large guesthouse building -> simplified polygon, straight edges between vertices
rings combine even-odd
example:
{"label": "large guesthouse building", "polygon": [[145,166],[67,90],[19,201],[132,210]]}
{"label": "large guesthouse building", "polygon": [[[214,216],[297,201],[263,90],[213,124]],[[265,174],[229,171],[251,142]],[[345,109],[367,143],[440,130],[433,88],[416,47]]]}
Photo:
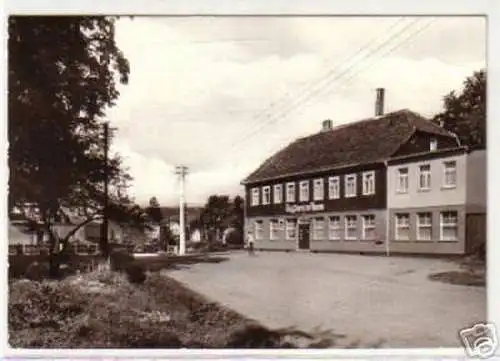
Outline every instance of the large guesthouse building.
{"label": "large guesthouse building", "polygon": [[[456,137],[438,125],[409,110],[401,110],[383,115],[378,101],[376,117],[336,127],[328,120],[324,121],[321,129],[318,133],[298,139],[273,155],[243,181],[246,198],[246,214],[245,225],[247,234],[252,235],[256,249],[362,252],[389,252],[394,244],[394,252],[426,252],[459,253],[465,251],[463,238],[466,230],[458,229],[454,247],[451,242],[441,244],[433,235],[424,245],[409,232],[406,240],[397,239],[402,236],[396,230],[403,220],[402,215],[408,215],[403,222],[408,222],[411,232],[418,228],[410,222],[425,221],[419,214],[431,212],[432,224],[443,224],[454,214],[458,223],[465,217],[467,204],[472,205],[472,198],[479,197],[470,188],[468,193],[459,186],[454,190],[462,196],[453,198],[450,192],[437,198],[435,192],[425,193],[425,197],[412,191],[420,176],[414,171],[414,167],[430,166],[441,177],[442,164],[453,164],[440,158],[446,157],[458,167],[468,163],[473,164],[466,149],[460,146]],[[395,192],[398,172],[406,173],[409,191],[405,194]],[[466,182],[465,166],[458,174],[457,182]],[[485,211],[482,199],[476,203],[478,213]],[[437,207],[435,202],[445,202],[450,198],[455,200]],[[383,93],[379,90],[378,99],[383,98]]]}

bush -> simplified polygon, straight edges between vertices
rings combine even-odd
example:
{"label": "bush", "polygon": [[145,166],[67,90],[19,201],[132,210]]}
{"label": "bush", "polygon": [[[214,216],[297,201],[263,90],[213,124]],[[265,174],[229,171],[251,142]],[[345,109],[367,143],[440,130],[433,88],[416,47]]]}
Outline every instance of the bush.
{"label": "bush", "polygon": [[248,325],[234,332],[229,338],[226,347],[231,348],[276,348],[281,346],[281,334],[256,324],[254,325]]}
{"label": "bush", "polygon": [[60,325],[72,317],[83,312],[87,300],[83,295],[68,284],[64,282],[49,282],[17,281],[10,285],[9,290],[9,303],[8,316],[9,330],[21,329],[27,326],[32,328],[41,327],[46,327],[58,329]]}
{"label": "bush", "polygon": [[113,251],[110,255],[110,257],[111,269],[117,271],[122,271],[126,270],[129,265],[134,261],[134,257],[128,251],[123,249]]}
{"label": "bush", "polygon": [[40,281],[49,277],[49,266],[48,262],[40,262],[36,261],[34,262],[33,262],[28,266],[26,270],[25,277],[26,278],[33,281]]}
{"label": "bush", "polygon": [[125,269],[129,282],[133,284],[140,284],[144,283],[147,277],[144,268],[137,264],[131,264]]}
{"label": "bush", "polygon": [[486,243],[481,243],[477,248],[475,254],[477,255],[478,259],[482,261],[486,261]]}
{"label": "bush", "polygon": [[121,317],[120,323],[120,327],[116,327],[111,336],[113,343],[121,345],[128,348],[180,348],[184,346],[177,335],[171,330],[165,330],[162,324],[149,321],[141,322],[134,318]]}
{"label": "bush", "polygon": [[[147,280],[141,288],[126,282],[124,273],[96,272],[82,276],[81,280],[76,279],[56,282],[36,282],[24,280],[10,282],[9,293],[8,326],[9,342],[12,347],[35,348],[168,348],[195,347],[199,348],[248,347],[285,347],[280,338],[280,333],[267,330],[233,311],[207,299],[184,286],[179,282],[157,273],[146,278],[141,268],[133,264],[125,270],[127,275]],[[85,288],[89,280],[99,279],[110,286],[103,286],[102,290],[111,292],[87,293]]]}

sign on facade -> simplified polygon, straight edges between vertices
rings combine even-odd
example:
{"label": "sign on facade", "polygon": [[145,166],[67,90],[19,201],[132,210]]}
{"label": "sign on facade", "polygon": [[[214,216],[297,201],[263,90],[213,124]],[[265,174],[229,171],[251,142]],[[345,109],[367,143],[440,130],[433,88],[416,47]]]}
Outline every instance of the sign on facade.
{"label": "sign on facade", "polygon": [[310,202],[312,203],[302,205],[292,204],[287,204],[285,208],[285,212],[294,214],[296,213],[307,212],[324,211],[325,207],[323,203],[317,204]]}

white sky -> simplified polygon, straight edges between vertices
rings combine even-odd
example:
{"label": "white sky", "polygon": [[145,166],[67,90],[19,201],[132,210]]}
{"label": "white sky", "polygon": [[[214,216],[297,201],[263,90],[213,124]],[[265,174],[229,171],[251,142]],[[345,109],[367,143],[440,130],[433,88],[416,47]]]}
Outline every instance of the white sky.
{"label": "white sky", "polygon": [[375,87],[386,87],[386,111],[408,108],[430,117],[442,109],[442,97],[453,89],[460,89],[465,78],[485,65],[486,34],[484,18],[462,17],[414,18],[355,17],[191,17],[177,18],[159,17],[137,18],[121,18],[117,24],[117,41],[131,65],[130,83],[120,88],[121,94],[116,106],[107,113],[111,123],[119,129],[113,148],[125,157],[125,163],[134,179],[131,193],[139,203],[147,203],[150,197],[156,196],[161,205],[175,205],[178,201],[178,186],[173,172],[175,164],[185,164],[191,167],[186,186],[188,203],[204,203],[209,194],[227,194],[232,196],[242,193],[241,180],[273,153],[295,138],[319,131],[323,119],[333,119],[334,125],[372,116],[374,111]]}

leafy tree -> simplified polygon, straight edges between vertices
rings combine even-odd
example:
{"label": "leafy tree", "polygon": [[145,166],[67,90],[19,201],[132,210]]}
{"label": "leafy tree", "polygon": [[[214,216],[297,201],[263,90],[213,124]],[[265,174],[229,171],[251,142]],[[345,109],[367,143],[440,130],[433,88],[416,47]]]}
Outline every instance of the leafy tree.
{"label": "leafy tree", "polygon": [[149,201],[149,206],[153,208],[159,208],[160,206],[160,205],[156,197],[151,197]]}
{"label": "leafy tree", "polygon": [[232,226],[238,229],[243,229],[244,219],[244,201],[242,197],[241,196],[237,196],[233,199],[232,206]]}
{"label": "leafy tree", "polygon": [[211,195],[202,210],[201,215],[201,220],[205,230],[209,233],[208,237],[210,242],[215,239],[219,241],[222,231],[229,225],[229,218],[231,214],[231,204],[229,196],[225,195]]}
{"label": "leafy tree", "polygon": [[[111,190],[109,216],[122,220],[130,216],[129,211],[136,212],[133,216],[138,222],[142,216],[122,192],[130,178],[122,167],[120,157],[112,154],[106,162],[102,129],[106,110],[114,104],[119,95],[117,83],[128,83],[129,64],[115,42],[115,18],[99,16],[11,16],[8,21],[8,112],[9,166],[10,170],[8,199],[10,208],[17,206],[21,209],[26,209],[25,204],[32,204],[50,237],[51,243],[51,273],[56,276],[59,265],[59,242],[66,248],[68,239],[77,229],[94,220],[102,217],[102,207],[104,199],[104,179],[108,178]],[[53,233],[53,224],[66,209],[85,215],[85,219],[62,240]],[[110,131],[108,141],[112,140],[114,132]],[[107,245],[103,245],[103,252],[107,252]]]}
{"label": "leafy tree", "polygon": [[151,197],[149,201],[149,205],[147,209],[147,213],[149,221],[159,228],[159,239],[157,240],[158,244],[157,244],[160,249],[166,250],[168,246],[175,244],[175,238],[170,228],[170,224],[166,224],[165,220],[162,213],[160,204],[156,197]]}
{"label": "leafy tree", "polygon": [[235,228],[238,234],[243,234],[244,210],[244,201],[240,196],[236,196],[232,201],[229,196],[223,195],[212,195],[209,198],[201,213],[201,222],[205,230],[209,232],[210,236],[208,237],[211,239],[215,238],[220,239],[222,232],[229,227]]}
{"label": "leafy tree", "polygon": [[156,197],[152,197],[149,201],[149,206],[147,210],[147,212],[151,221],[157,225],[160,225],[163,219],[163,218],[160,205]]}
{"label": "leafy tree", "polygon": [[464,81],[464,87],[458,95],[454,90],[444,97],[444,111],[438,114],[434,117],[434,121],[442,124],[444,128],[456,134],[463,145],[465,145],[473,149],[486,149],[486,70],[483,69],[474,73]]}
{"label": "leafy tree", "polygon": [[229,238],[228,241],[234,244],[243,244],[244,230],[244,201],[241,196],[237,196],[233,199],[232,203],[230,221],[230,226],[235,230]]}

